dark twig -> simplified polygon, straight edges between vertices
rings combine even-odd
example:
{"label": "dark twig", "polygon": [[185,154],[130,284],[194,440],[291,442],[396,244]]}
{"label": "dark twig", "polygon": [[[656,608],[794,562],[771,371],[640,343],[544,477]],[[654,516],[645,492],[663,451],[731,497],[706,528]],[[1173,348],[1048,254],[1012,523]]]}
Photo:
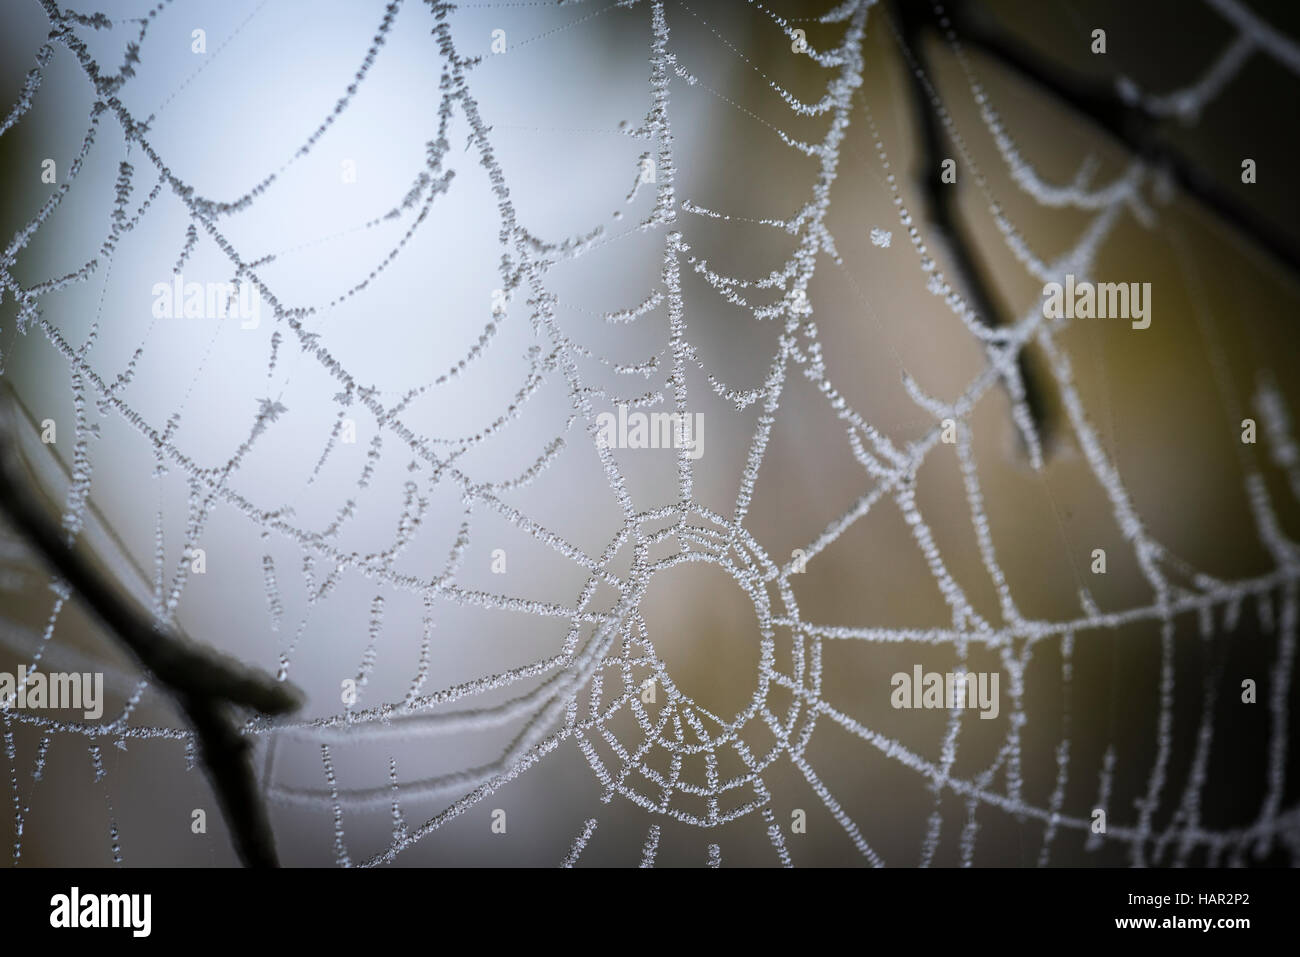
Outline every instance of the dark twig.
{"label": "dark twig", "polygon": [[[903,0],[891,0],[890,10],[905,48],[904,54],[911,62],[907,71],[913,108],[919,127],[918,165],[923,172],[921,183],[931,229],[940,236],[951,255],[951,265],[973,308],[989,327],[1001,324],[1002,311],[994,303],[992,292],[974,253],[975,244],[964,235],[956,208],[956,189],[943,182],[939,161],[943,132],[936,112],[932,108],[924,77],[932,76],[920,36],[927,23],[925,18],[928,7]],[[1024,392],[1024,400],[1045,447],[1051,431],[1046,394],[1023,349],[1016,358]]]}
{"label": "dark twig", "polygon": [[1121,98],[1113,81],[1097,81],[1068,73],[997,26],[980,5],[966,0],[949,0],[944,10],[961,42],[978,48],[1048,92],[1108,132],[1147,164],[1163,170],[1184,191],[1294,272],[1300,274],[1300,249],[1294,236],[1241,201],[1240,197],[1200,169],[1161,137],[1160,132],[1167,119],[1150,113],[1140,98],[1130,103]]}
{"label": "dark twig", "polygon": [[193,726],[204,766],[221,803],[240,858],[248,866],[278,866],[274,841],[248,752],[248,743],[240,732],[230,712],[232,706],[243,706],[271,716],[295,711],[302,703],[302,692],[197,643],[155,621],[152,615],[132,601],[67,540],[50,506],[27,469],[17,448],[12,399],[0,402],[0,508],[59,577],[66,582],[147,671],[172,693]]}

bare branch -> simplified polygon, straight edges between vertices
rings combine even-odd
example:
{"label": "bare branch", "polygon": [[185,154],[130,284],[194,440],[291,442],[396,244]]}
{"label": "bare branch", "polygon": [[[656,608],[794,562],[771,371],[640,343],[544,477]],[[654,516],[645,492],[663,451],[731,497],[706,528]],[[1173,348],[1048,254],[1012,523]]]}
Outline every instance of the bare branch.
{"label": "bare branch", "polygon": [[0,400],[0,509],[59,577],[66,582],[115,637],[131,652],[142,668],[172,693],[192,724],[199,746],[200,755],[221,804],[241,859],[247,866],[278,866],[274,841],[248,752],[248,744],[231,715],[232,706],[243,706],[271,716],[295,711],[304,700],[301,691],[194,641],[156,621],[152,615],[129,598],[65,537],[49,503],[28,470],[17,447],[12,398]]}
{"label": "bare branch", "polygon": [[[925,9],[905,0],[891,0],[890,11],[904,45],[904,56],[911,61],[907,70],[912,107],[919,129],[918,157],[916,162],[922,171],[921,185],[931,225],[951,254],[951,265],[973,307],[986,324],[993,326],[1003,324],[1003,312],[995,305],[992,293],[975,254],[974,245],[963,232],[956,210],[956,191],[942,182],[939,161],[943,131],[936,112],[932,109],[923,76],[932,75],[920,36],[926,24]],[[1023,349],[1017,359],[1026,405],[1046,446],[1052,432],[1046,391]]]}
{"label": "bare branch", "polygon": [[1246,204],[1239,197],[1185,157],[1159,135],[1166,118],[1151,111],[1146,100],[1139,97],[1130,102],[1123,100],[1113,82],[1102,82],[1070,74],[1021,43],[995,23],[979,5],[966,0],[954,0],[946,5],[946,13],[961,42],[978,48],[1042,88],[1108,132],[1151,167],[1163,169],[1181,189],[1295,273],[1300,274],[1300,250],[1296,238]]}

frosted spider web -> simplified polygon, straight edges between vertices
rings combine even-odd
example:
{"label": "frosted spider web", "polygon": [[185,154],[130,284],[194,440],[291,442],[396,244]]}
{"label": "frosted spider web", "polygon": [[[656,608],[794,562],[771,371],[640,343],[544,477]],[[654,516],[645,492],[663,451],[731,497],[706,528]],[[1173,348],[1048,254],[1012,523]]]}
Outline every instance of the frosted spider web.
{"label": "frosted spider web", "polygon": [[[644,299],[599,313],[610,327],[660,320],[668,327],[667,378],[630,404],[692,411],[686,373],[698,370],[736,412],[758,412],[730,511],[710,509],[695,496],[696,464],[684,449],[676,456],[676,498],[638,502],[623,458],[595,440],[605,391],[582,375],[592,353],[562,329],[550,276],[557,263],[580,260],[603,242],[600,229],[560,243],[543,242],[520,216],[474,90],[479,58],[463,53],[448,19],[454,6],[429,2],[428,26],[444,78],[425,165],[400,206],[368,223],[407,222],[406,232],[366,278],[324,306],[302,306],[263,274],[275,256],[241,250],[221,224],[245,214],[328,136],[382,54],[403,4],[389,3],[348,91],[289,161],[232,201],[213,201],[179,177],[150,141],[150,120],[127,109],[119,95],[134,77],[146,32],[167,1],[136,21],[75,13],[43,0],[54,28],[0,134],[9,133],[34,106],[56,50],[69,53],[94,89],[95,105],[79,155],[37,216],[8,243],[0,267],[20,333],[44,338],[70,365],[77,432],[63,526],[80,531],[92,492],[92,405],[140,434],[157,457],[156,477],[179,472],[189,487],[185,541],[198,544],[217,506],[301,550],[309,607],[326,606],[347,577],[417,598],[426,609],[419,661],[405,695],[373,705],[364,694],[381,658],[386,599],[372,598],[364,654],[351,672],[363,696],[356,704],[301,721],[249,720],[245,732],[266,744],[261,786],[269,802],[328,813],[340,865],[388,863],[572,744],[588,762],[597,799],[561,863],[572,867],[601,835],[599,804],[624,799],[656,817],[705,830],[757,815],[777,864],[792,864],[790,841],[767,781],[777,763],[793,765],[866,863],[886,863],[808,757],[817,730],[832,726],[924,780],[934,796],[916,861],[932,864],[944,835],[941,797],[955,796],[967,809],[959,838],[961,863],[973,864],[981,815],[1005,814],[1042,825],[1041,864],[1061,832],[1089,834],[1089,844],[1122,844],[1135,865],[1204,852],[1212,864],[1284,841],[1295,863],[1300,808],[1284,806],[1300,557],[1284,531],[1252,449],[1240,452],[1255,529],[1276,567],[1257,577],[1225,582],[1194,570],[1152,537],[1086,408],[1062,336],[1069,322],[1045,320],[1037,300],[1013,323],[991,326],[940,269],[906,203],[862,85],[867,29],[893,30],[878,6],[850,1],[814,19],[840,32],[837,44],[801,53],[829,74],[823,97],[807,103],[773,81],[690,5],[658,2],[604,5],[528,39],[541,41],[622,7],[641,12],[649,50],[648,112],[621,133],[641,143],[656,168],[651,212],[631,229],[662,243],[662,272]],[[359,480],[323,530],[296,522],[293,510],[232,486],[257,444],[292,422],[295,409],[268,394],[228,462],[205,467],[201,434],[182,442],[181,413],[153,422],[126,400],[149,341],[120,369],[97,367],[88,357],[99,319],[78,346],[43,301],[112,267],[116,248],[165,194],[183,203],[189,223],[178,272],[202,242],[218,248],[235,280],[254,283],[275,321],[269,364],[296,346],[335,381],[337,413],[319,438],[314,480],[338,447],[345,416],[364,409],[378,427]],[[537,342],[514,400],[491,425],[470,436],[417,429],[411,407],[480,362],[509,313],[494,312],[477,344],[443,375],[398,397],[353,375],[318,319],[339,303],[367,291],[420,228],[438,229],[439,200],[457,189],[446,167],[454,118],[469,129],[466,146],[485,172],[499,215],[501,290],[523,300]],[[980,372],[939,398],[898,364],[907,393],[930,425],[919,439],[902,441],[861,415],[829,376],[809,286],[820,264],[841,261],[827,219],[852,124],[866,127],[898,222],[871,234],[879,248],[900,228],[928,287],[984,353]],[[1032,468],[1042,469],[1045,454],[1016,361],[1030,343],[1042,350],[1070,430],[1154,600],[1106,612],[1081,588],[1079,615],[1046,621],[1021,613],[998,557],[976,464],[971,418],[987,397],[1005,393]],[[801,206],[784,219],[745,220],[678,193],[672,105],[678,96],[711,95],[671,43],[670,15],[705,26],[752,80],[756,73],[798,118],[823,122],[821,139],[805,139],[757,116],[785,145],[818,165]],[[1193,761],[1174,814],[1156,822],[1173,755],[1175,617],[1195,615],[1204,637],[1232,632],[1247,601],[1276,634],[1275,661],[1265,683],[1270,729],[1264,797],[1255,819],[1230,830],[1203,827],[1200,807],[1213,740],[1215,687],[1207,681]],[[960,665],[974,646],[996,656],[1010,693],[1005,734],[992,762],[972,775],[955,773],[966,714],[955,708],[929,755],[868,727],[824,694],[823,644],[829,640],[950,647]],[[1107,750],[1092,803],[1066,810],[1072,770],[1067,701],[1076,646],[1129,624],[1160,628],[1159,713],[1153,759],[1134,821],[1115,808],[1105,834],[1091,834],[1091,808],[1108,808],[1117,757]],[[678,690],[639,609],[653,575],[700,562],[721,568],[750,596],[758,621],[762,656],[753,699],[733,717],[714,713]],[[799,375],[814,385],[861,471],[861,497],[801,546],[808,571],[769,554],[747,526],[788,381]],[[906,523],[952,618],[947,628],[832,627],[806,620],[796,602],[791,576],[816,573],[818,557],[870,513],[892,503]],[[1104,186],[1050,183],[1014,143],[956,35],[946,36],[985,126],[1015,184],[1039,206],[1083,211],[1090,218],[1068,250],[1045,259],[1003,212],[936,87],[924,82],[967,174],[973,176],[1006,247],[1035,282],[1092,278],[1098,253],[1124,215],[1154,221],[1144,192],[1159,176],[1138,161]],[[15,862],[49,754],[68,740],[88,742],[95,781],[107,781],[102,745],[161,739],[193,744],[189,729],[133,721],[150,682],[134,681],[122,712],[85,724],[9,709],[2,716],[15,822]],[[19,258],[71,191],[101,124],[117,123],[134,162],[121,161],[109,229],[98,254],[81,269],[25,285],[16,275]],[[429,663],[440,606],[498,609],[568,624],[560,648],[529,663],[441,687]],[[594,452],[622,516],[604,551],[591,555],[510,503],[510,494],[542,478],[565,447],[582,444]],[[502,519],[587,576],[570,601],[550,602],[467,587],[457,579],[482,514]],[[956,422],[956,456],[981,563],[996,593],[1000,622],[983,615],[951,571],[917,497],[921,468],[940,450],[943,420]],[[708,369],[692,339],[684,272],[699,275],[719,298],[779,330],[761,386],[738,389]],[[386,736],[411,732],[434,748],[447,734],[513,726],[519,730],[488,762],[418,779],[404,778],[395,759],[365,787],[343,783],[336,762],[344,745],[382,751]],[[1123,95],[1157,113],[1193,118],[1256,52],[1300,73],[1300,49],[1233,0],[1206,0],[1238,33],[1226,52],[1189,88],[1158,96],[1120,80]],[[1035,646],[1059,645],[1066,712],[1050,798],[1038,804],[1022,794],[1021,759],[1026,667]],[[514,479],[488,481],[461,462],[519,418],[543,382],[561,381],[572,405],[566,422],[536,461]],[[743,221],[793,237],[795,252],[756,281],[725,275],[694,254],[683,230],[697,220]],[[383,478],[382,461],[407,453],[412,459],[397,527],[383,547],[361,552],[340,546],[340,529],[364,520],[366,489]],[[417,540],[438,484],[454,488],[465,515],[434,577],[399,573],[394,560]],[[1252,393],[1271,462],[1300,498],[1300,458],[1277,386],[1263,374]],[[191,581],[189,550],[167,567],[160,516],[153,585],[154,614],[171,623]],[[277,780],[274,741],[293,736],[319,746],[321,782],[310,786]],[[139,28],[117,70],[93,58],[83,34]],[[387,844],[358,857],[347,830],[359,816],[391,815]],[[284,571],[268,554],[254,559],[278,633]],[[74,598],[56,585],[55,603],[28,670],[58,649],[56,624]],[[311,649],[307,617],[279,654],[282,677]],[[753,2],[761,26],[796,41],[800,22]],[[640,864],[655,864],[663,824],[648,824]],[[16,729],[36,731],[37,752],[20,760]],[[665,699],[658,709],[645,708],[641,694],[651,678]],[[710,837],[699,862],[720,866],[724,848]],[[408,822],[408,808],[425,801],[439,808],[420,823]],[[111,795],[107,805],[115,860],[123,859]],[[770,731],[770,748],[748,744],[755,725]],[[142,170],[157,180],[142,201],[135,194]],[[614,371],[651,378],[658,361]],[[634,734],[612,730],[617,716],[631,716]],[[600,588],[614,589],[608,611],[594,602]],[[768,704],[780,689],[791,703],[783,710]],[[1237,421],[1229,383],[1217,384]],[[699,759],[703,775],[682,770]]]}

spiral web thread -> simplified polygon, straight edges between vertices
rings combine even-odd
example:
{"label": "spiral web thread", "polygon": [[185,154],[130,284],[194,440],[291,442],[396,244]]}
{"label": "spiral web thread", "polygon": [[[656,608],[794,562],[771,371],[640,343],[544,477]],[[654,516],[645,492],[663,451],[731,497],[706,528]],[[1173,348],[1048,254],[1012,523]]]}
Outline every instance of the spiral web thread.
{"label": "spiral web thread", "polygon": [[[1136,819],[1088,839],[1126,844],[1134,864],[1156,862],[1168,850],[1178,864],[1204,848],[1211,863],[1266,851],[1281,837],[1295,861],[1300,808],[1283,808],[1300,557],[1283,533],[1252,449],[1241,449],[1250,509],[1275,569],[1258,577],[1227,583],[1193,571],[1150,536],[1089,419],[1058,337],[1068,321],[1045,319],[1038,304],[1004,327],[987,325],[940,271],[905,205],[861,85],[868,16],[886,18],[868,2],[848,2],[818,18],[843,30],[838,47],[803,51],[830,74],[823,98],[808,104],[762,76],[794,114],[829,119],[821,142],[803,142],[757,116],[790,148],[821,163],[807,202],[786,220],[760,221],[797,239],[794,255],[760,281],[718,274],[693,255],[677,224],[692,217],[731,217],[676,195],[670,91],[675,76],[692,96],[699,82],[673,52],[664,2],[613,4],[645,9],[649,23],[649,109],[640,125],[624,133],[645,142],[658,170],[653,211],[637,228],[663,237],[661,280],[641,304],[605,314],[612,324],[644,319],[665,306],[671,371],[654,399],[687,413],[686,370],[704,366],[690,343],[681,272],[694,268],[723,299],[781,327],[762,387],[735,391],[710,374],[709,383],[738,409],[761,408],[731,515],[716,514],[693,500],[693,460],[678,453],[678,501],[649,508],[634,503],[613,452],[597,442],[596,408],[576,360],[590,354],[560,331],[546,275],[554,261],[582,257],[600,231],[562,244],[543,244],[518,218],[472,88],[476,58],[460,55],[447,19],[454,6],[429,1],[433,42],[444,69],[436,137],[408,200],[390,215],[411,222],[404,238],[352,293],[363,290],[421,224],[437,222],[436,199],[452,187],[444,168],[449,120],[459,113],[499,204],[503,289],[524,291],[539,342],[519,402],[482,434],[451,443],[415,432],[402,415],[415,398],[459,374],[487,349],[503,317],[495,314],[478,343],[452,371],[391,405],[355,381],[310,322],[322,309],[283,302],[257,273],[265,259],[247,258],[222,235],[221,218],[237,216],[285,174],[293,159],[232,202],[208,200],[175,175],[149,141],[149,120],[128,112],[116,93],[131,80],[148,27],[169,0],[134,22],[77,13],[41,0],[53,28],[0,132],[8,132],[33,105],[56,46],[72,53],[97,96],[84,140],[65,181],[3,251],[0,282],[17,304],[19,329],[44,336],[71,366],[77,438],[63,524],[70,535],[80,530],[92,483],[90,403],[132,425],[154,448],[159,470],[183,472],[192,488],[187,541],[197,542],[216,503],[231,506],[260,529],[298,544],[314,604],[345,569],[424,598],[426,609],[448,602],[568,620],[569,632],[557,655],[438,691],[428,691],[428,620],[419,670],[405,699],[300,722],[249,721],[249,736],[306,735],[320,741],[324,786],[313,789],[277,784],[270,763],[262,785],[269,800],[327,810],[333,816],[335,856],[341,865],[386,863],[571,741],[586,755],[605,802],[619,794],[650,811],[707,828],[756,812],[766,824],[775,862],[792,863],[763,772],[788,757],[869,864],[884,863],[805,757],[816,727],[831,722],[929,782],[935,801],[918,863],[931,864],[943,829],[939,798],[951,792],[968,808],[960,838],[962,863],[973,863],[978,810],[995,810],[1043,825],[1042,865],[1059,831],[1089,832],[1091,820],[1062,811],[1071,762],[1068,733],[1057,748],[1056,786],[1046,807],[1021,797],[1020,758],[1025,666],[1036,643],[1060,642],[1067,701],[1074,643],[1133,622],[1160,623],[1161,657],[1156,753]],[[78,347],[42,309],[42,298],[109,269],[116,245],[165,191],[185,205],[191,221],[178,270],[202,236],[221,249],[239,280],[256,283],[277,324],[270,364],[282,340],[297,344],[339,382],[340,403],[356,403],[416,458],[423,479],[456,485],[466,501],[466,518],[441,574],[429,581],[397,574],[391,561],[415,536],[427,504],[409,482],[406,515],[387,551],[348,554],[334,544],[338,528],[316,532],[232,490],[227,482],[250,450],[289,410],[264,398],[244,442],[223,469],[207,469],[173,440],[180,415],[149,423],[121,397],[140,353],[115,376],[97,371],[86,358],[99,324]],[[908,394],[935,422],[924,438],[901,446],[855,411],[828,377],[807,288],[822,257],[839,260],[826,220],[846,132],[854,120],[869,127],[891,197],[929,287],[985,350],[984,369],[949,401],[928,394],[902,369]],[[744,528],[788,376],[802,374],[816,385],[864,472],[862,496],[803,547],[808,563],[873,509],[892,501],[906,521],[952,615],[948,629],[829,627],[802,620],[790,588],[793,564],[775,565]],[[1030,342],[1042,348],[1072,431],[1155,598],[1150,604],[1103,614],[1083,590],[1078,618],[1036,621],[1020,614],[998,561],[975,464],[968,420],[982,397],[1004,387],[1034,468],[1042,467],[1041,448],[1016,360]],[[1231,630],[1249,600],[1278,637],[1267,702],[1271,723],[1265,796],[1253,823],[1217,832],[1200,825],[1200,808],[1211,744],[1213,689],[1207,688],[1194,761],[1178,808],[1166,828],[1155,827],[1172,748],[1174,617],[1196,613],[1204,635]],[[953,708],[936,761],[855,721],[821,695],[823,640],[951,644],[962,662],[971,643],[995,652],[1011,681],[1006,735],[992,765],[968,779],[952,774],[963,715]],[[720,565],[746,589],[759,612],[763,660],[760,688],[734,720],[714,715],[677,691],[651,643],[637,608],[654,571],[698,560]],[[1157,177],[1137,160],[1109,184],[1091,187],[1085,170],[1070,184],[1049,183],[1019,154],[954,33],[947,40],[1012,180],[1040,205],[1092,214],[1074,246],[1050,262],[1038,257],[1002,212],[936,90],[924,78],[934,108],[980,188],[1006,245],[1030,275],[1043,282],[1089,278],[1094,258],[1124,212],[1152,221],[1141,191]],[[116,122],[157,182],[132,213],[138,168],[122,159],[112,217],[99,254],[75,272],[23,287],[13,275],[19,255],[70,192],[103,122]],[[494,762],[467,772],[403,782],[393,759],[387,782],[367,791],[339,786],[330,745],[381,737],[394,726],[425,731],[497,726],[522,719],[524,728]],[[591,557],[509,506],[505,495],[543,472],[566,442],[592,442],[625,520],[603,555]],[[475,511],[496,513],[590,575],[571,606],[468,590],[455,582]],[[948,570],[915,498],[917,474],[939,441],[944,418],[957,423],[956,450],[981,559],[999,597],[1000,625],[979,614]],[[130,723],[148,682],[139,680],[123,711],[101,722],[73,723],[9,709],[2,716],[20,859],[24,822],[51,748],[60,735],[89,741],[95,780],[107,785],[100,743],[163,738],[193,743],[190,730]],[[483,482],[459,468],[456,460],[514,418],[542,380],[563,380],[577,413],[531,468],[513,482]],[[1158,114],[1192,119],[1256,53],[1300,74],[1300,49],[1234,0],[1205,0],[1236,32],[1236,38],[1195,85],[1158,96],[1121,79],[1121,94]],[[1265,373],[1253,395],[1272,462],[1300,499],[1300,459],[1281,398]],[[348,814],[375,807],[392,809],[390,846],[362,861],[350,857],[344,828]],[[403,4],[388,5],[353,84],[293,158],[310,152],[363,84]],[[92,59],[80,31],[134,28],[140,33],[117,71]],[[159,532],[154,614],[170,621],[187,582],[187,562],[166,573]],[[439,708],[541,677],[541,683],[503,704],[450,712]],[[385,603],[375,598],[359,686],[375,667]],[[39,665],[70,595],[55,582],[56,601],[29,670]],[[764,723],[777,740],[768,752],[752,753],[740,732],[751,721]],[[25,723],[40,730],[35,762],[19,761],[13,729]],[[586,818],[562,864],[572,867],[598,833],[599,817]],[[436,797],[444,809],[417,826],[407,825],[403,805]],[[622,742],[607,726],[620,710],[634,714],[642,739]],[[262,560],[271,616],[283,614],[274,562]],[[753,2],[765,25],[795,40],[795,23]],[[1098,805],[1106,807],[1116,764],[1112,746],[1100,771]],[[668,699],[656,715],[643,708],[641,691],[652,678]],[[587,607],[602,582],[620,595],[608,614]],[[773,685],[793,693],[788,713],[772,713],[765,698]],[[772,664],[777,634],[794,650],[790,675]],[[681,776],[683,758],[703,754],[707,771],[703,782]],[[661,837],[658,823],[646,834],[640,864],[653,866]],[[747,770],[724,781],[717,756],[728,748]],[[611,572],[612,557],[627,544],[636,554],[626,577]],[[704,22],[728,51],[762,74],[688,4],[680,13]],[[674,557],[651,563],[648,551],[666,539],[680,546]],[[683,794],[706,798],[707,814],[687,812],[674,802]],[[122,860],[110,793],[104,790],[115,860]],[[599,737],[613,749],[619,765],[605,763],[592,744]],[[657,749],[671,756],[666,776],[646,760]],[[600,7],[557,29],[576,26],[612,8]],[[722,848],[711,842],[706,864],[720,866]],[[317,561],[335,568],[323,583],[314,576]],[[321,454],[322,464],[339,437],[337,423]]]}

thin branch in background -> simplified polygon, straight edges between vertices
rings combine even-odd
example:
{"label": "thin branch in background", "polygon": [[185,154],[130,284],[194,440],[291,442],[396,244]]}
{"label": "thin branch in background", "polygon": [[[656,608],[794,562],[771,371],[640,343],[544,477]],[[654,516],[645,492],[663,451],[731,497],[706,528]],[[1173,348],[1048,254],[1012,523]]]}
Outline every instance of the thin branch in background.
{"label": "thin branch in background", "polygon": [[[956,207],[956,190],[943,182],[940,166],[941,144],[944,134],[936,111],[931,108],[925,77],[932,75],[921,34],[927,25],[927,7],[903,0],[891,0],[890,13],[911,63],[907,72],[912,109],[917,121],[919,139],[917,164],[923,172],[921,187],[932,232],[938,234],[951,257],[951,266],[964,292],[979,315],[989,327],[1003,324],[1003,311],[995,305],[991,289],[977,260],[975,245],[964,233]],[[1044,447],[1049,447],[1052,432],[1047,393],[1026,352],[1020,350],[1017,362],[1026,405]]]}
{"label": "thin branch in background", "polygon": [[[1279,261],[1294,275],[1300,275],[1300,244],[1284,227],[1253,210],[1235,194],[1184,156],[1160,136],[1168,116],[1152,111],[1150,98],[1121,96],[1115,81],[1102,81],[1071,74],[1016,39],[998,25],[982,6],[969,0],[950,0],[944,10],[956,35],[963,44],[973,46],[1052,95],[1112,135],[1149,166],[1163,170],[1179,188]],[[904,10],[912,6],[906,2],[895,5]]]}
{"label": "thin branch in background", "polygon": [[0,513],[4,514],[62,581],[66,582],[108,630],[133,655],[143,669],[172,694],[188,718],[198,742],[200,757],[219,799],[240,858],[246,866],[278,867],[273,835],[257,785],[248,745],[231,712],[237,707],[249,708],[266,715],[284,715],[300,707],[304,697],[298,689],[197,643],[157,622],[152,615],[127,597],[80,552],[69,543],[18,451],[12,398],[0,403]]}
{"label": "thin branch in background", "polygon": [[[1070,74],[1033,51],[996,24],[983,5],[966,0],[950,0],[944,11],[954,36],[963,43],[975,47],[1060,100],[1117,139],[1148,166],[1163,171],[1176,186],[1285,266],[1292,275],[1300,275],[1300,246],[1286,230],[1260,214],[1171,146],[1159,135],[1170,111],[1158,109],[1159,98],[1123,96],[1114,81],[1101,81]],[[1001,324],[1000,315],[975,254],[975,245],[964,235],[955,207],[955,193],[942,182],[938,164],[943,132],[935,112],[931,111],[924,77],[931,73],[921,33],[932,27],[930,5],[906,0],[890,0],[889,10],[910,61],[909,86],[920,139],[918,163],[923,170],[922,191],[934,229],[946,240],[954,270],[977,312],[991,325]],[[1045,439],[1050,437],[1047,396],[1024,351],[1017,357],[1026,400],[1035,425]],[[1239,33],[1232,46],[1245,49],[1232,63],[1234,70],[1260,46],[1258,36]],[[1239,8],[1227,0],[1217,5],[1232,13]],[[1243,13],[1228,17],[1243,31]]]}

